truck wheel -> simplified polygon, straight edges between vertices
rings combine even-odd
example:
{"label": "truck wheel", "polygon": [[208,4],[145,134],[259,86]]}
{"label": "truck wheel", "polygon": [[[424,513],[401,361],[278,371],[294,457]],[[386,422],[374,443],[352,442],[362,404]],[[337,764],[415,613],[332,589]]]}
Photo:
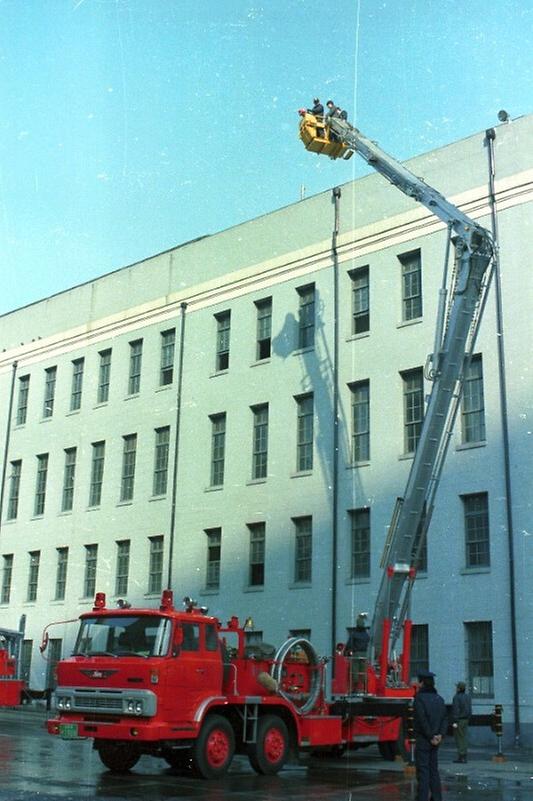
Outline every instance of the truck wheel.
{"label": "truck wheel", "polygon": [[97,748],[101,761],[108,769],[114,773],[125,773],[135,766],[140,757],[140,754],[135,746],[127,742],[111,741],[103,741],[98,744]]}
{"label": "truck wheel", "polygon": [[259,719],[257,730],[257,741],[249,747],[248,755],[251,766],[257,773],[265,775],[277,773],[285,764],[289,749],[289,740],[287,726],[281,718],[273,715],[267,715]]}
{"label": "truck wheel", "polygon": [[194,772],[197,776],[207,779],[217,778],[225,774],[229,767],[233,757],[235,748],[235,738],[231,724],[223,716],[213,715],[206,719],[192,750],[192,764]]}

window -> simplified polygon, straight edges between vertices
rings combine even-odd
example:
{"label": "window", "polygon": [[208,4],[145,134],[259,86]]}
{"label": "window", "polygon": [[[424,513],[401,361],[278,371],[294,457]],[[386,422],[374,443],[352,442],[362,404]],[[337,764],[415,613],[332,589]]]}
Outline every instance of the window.
{"label": "window", "polygon": [[111,349],[107,349],[98,353],[100,358],[97,396],[97,403],[108,403],[109,397],[111,362],[111,357],[112,353]]}
{"label": "window", "polygon": [[428,624],[415,624],[412,626],[411,639],[411,650],[410,673],[411,677],[415,677],[419,675],[421,671],[425,671],[429,670],[429,649]]}
{"label": "window", "polygon": [[402,307],[403,313],[402,317],[403,321],[408,321],[422,317],[422,290],[421,267],[421,255],[419,250],[402,255],[398,256],[401,265],[402,275]]}
{"label": "window", "polygon": [[229,368],[230,329],[231,315],[231,311],[226,311],[215,315],[215,319],[217,324],[216,351],[216,372],[226,370]]}
{"label": "window", "polygon": [[27,594],[27,602],[34,602],[37,597],[38,580],[40,560],[40,551],[29,552],[29,572]]}
{"label": "window", "polygon": [[26,423],[27,417],[28,399],[29,395],[30,375],[26,375],[19,378],[19,388],[16,421],[16,425],[22,425]]}
{"label": "window", "polygon": [[81,406],[82,391],[84,367],[84,358],[73,360],[72,364],[73,366],[70,411],[80,410]]}
{"label": "window", "polygon": [[163,562],[163,536],[155,536],[149,538],[150,544],[149,567],[148,593],[159,593],[162,588]]}
{"label": "window", "polygon": [[369,380],[356,383],[351,385],[352,415],[352,463],[365,462],[370,459],[369,405]]}
{"label": "window", "polygon": [[14,558],[12,553],[3,555],[2,580],[0,603],[4,604],[8,604],[10,600],[11,587],[12,583],[13,563]]}
{"label": "window", "polygon": [[122,471],[120,501],[122,502],[133,500],[135,472],[137,438],[136,434],[123,436],[123,452]]}
{"label": "window", "polygon": [[486,622],[473,622],[465,624],[467,644],[467,667],[468,683],[472,696],[480,698],[494,697],[494,685],[493,681],[494,673],[492,638],[492,622]]}
{"label": "window", "polygon": [[37,456],[37,469],[36,486],[34,508],[34,516],[40,516],[44,514],[46,494],[47,475],[48,467],[48,454],[42,454]]}
{"label": "window", "polygon": [[271,339],[272,317],[272,298],[267,298],[255,303],[257,311],[257,333],[256,360],[268,359],[271,355]]}
{"label": "window", "polygon": [[105,441],[92,443],[92,458],[89,501],[89,506],[99,506],[101,502],[103,478],[104,472],[105,446]]}
{"label": "window", "polygon": [[11,464],[11,468],[7,514],[7,519],[10,520],[17,519],[20,491],[22,460],[17,460],[10,463]]}
{"label": "window", "polygon": [[248,524],[250,544],[249,557],[249,586],[263,586],[265,573],[265,523]]}
{"label": "window", "polygon": [[56,365],[45,370],[45,388],[43,410],[43,418],[48,418],[52,417],[54,409],[55,389],[56,383],[57,369]]}
{"label": "window", "polygon": [[415,369],[401,373],[403,385],[404,411],[404,453],[409,454],[415,452],[421,433],[424,416],[423,373],[423,368],[415,368]]}
{"label": "window", "polygon": [[21,677],[30,687],[31,665],[31,660],[33,648],[33,640],[23,640],[21,652]]}
{"label": "window", "polygon": [[65,455],[64,476],[61,511],[71,511],[73,507],[74,486],[75,478],[77,448],[70,448],[65,450]]}
{"label": "window", "polygon": [[483,379],[482,358],[481,354],[475,354],[466,368],[464,380],[462,404],[462,443],[482,442],[486,439],[485,429]]}
{"label": "window", "polygon": [[488,508],[488,493],[483,493],[462,496],[464,512],[465,530],[466,568],[490,567],[489,519]]}
{"label": "window", "polygon": [[98,544],[90,544],[85,546],[85,569],[84,578],[83,597],[88,598],[95,596],[96,581]]}
{"label": "window", "polygon": [[298,472],[310,471],[313,467],[314,421],[314,398],[312,393],[295,398],[297,406],[297,463],[296,468]]}
{"label": "window", "polygon": [[298,339],[298,346],[300,349],[314,347],[315,326],[315,286],[313,284],[297,289],[299,297],[299,316]]}
{"label": "window", "polygon": [[366,508],[363,508],[349,511],[351,522],[351,570],[350,577],[353,579],[366,579],[370,578],[370,557],[371,541],[370,536],[371,532],[370,527],[370,509]]}
{"label": "window", "polygon": [[350,272],[352,287],[352,335],[360,334],[369,331],[369,269],[367,265]]}
{"label": "window", "polygon": [[117,562],[116,571],[115,594],[118,595],[123,595],[127,594],[128,588],[129,565],[130,557],[130,540],[125,540],[121,541],[117,541]]}
{"label": "window", "polygon": [[220,585],[221,542],[221,538],[222,532],[221,528],[205,529],[207,541],[207,555],[206,576],[205,589],[218,589]]}
{"label": "window", "polygon": [[295,555],[294,578],[295,583],[309,583],[312,579],[312,519],[310,515],[305,517],[297,518],[293,519],[295,539]]}
{"label": "window", "polygon": [[161,428],[155,429],[155,453],[154,464],[153,487],[153,496],[165,495],[167,491],[168,475],[168,466],[170,433],[170,427],[166,426]]}
{"label": "window", "polygon": [[68,547],[57,548],[57,562],[56,581],[55,600],[64,600],[65,596],[68,560]]}
{"label": "window", "polygon": [[252,407],[253,419],[253,444],[252,467],[252,479],[261,479],[267,477],[268,443],[268,404]]}
{"label": "window", "polygon": [[173,372],[175,348],[175,329],[170,329],[161,333],[161,361],[159,382],[160,386],[166,386],[172,384],[173,380]]}
{"label": "window", "polygon": [[226,413],[219,414],[210,416],[211,424],[211,486],[222,486],[224,481],[225,448],[226,428]]}
{"label": "window", "polygon": [[130,347],[129,379],[128,382],[128,394],[131,395],[138,394],[140,390],[142,355],[143,340],[141,339],[129,343]]}

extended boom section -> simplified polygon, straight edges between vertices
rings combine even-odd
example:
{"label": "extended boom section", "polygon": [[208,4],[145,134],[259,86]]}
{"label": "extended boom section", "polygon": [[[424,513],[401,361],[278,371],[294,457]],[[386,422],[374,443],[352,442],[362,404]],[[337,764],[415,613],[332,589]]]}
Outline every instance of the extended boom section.
{"label": "extended boom section", "polygon": [[[320,132],[320,142],[309,141],[313,127],[306,113],[300,124],[300,137],[309,151],[328,154],[332,158],[346,158],[349,151],[356,152],[372,167],[407,196],[422,204],[448,227],[454,249],[454,280],[446,313],[446,326],[438,324],[435,351],[430,357],[432,368],[427,377],[433,382],[422,429],[403,497],[398,500],[389,529],[382,562],[384,570],[374,612],[369,649],[370,662],[378,665],[381,687],[391,683],[395,647],[408,613],[410,591],[416,574],[415,568],[432,514],[434,499],[461,397],[465,371],[473,349],[490,282],[490,267],[494,256],[491,233],[472,220],[441,194],[385,152],[348,122],[336,117],[319,118],[314,128]],[[332,143],[330,148],[323,146],[323,142]]]}

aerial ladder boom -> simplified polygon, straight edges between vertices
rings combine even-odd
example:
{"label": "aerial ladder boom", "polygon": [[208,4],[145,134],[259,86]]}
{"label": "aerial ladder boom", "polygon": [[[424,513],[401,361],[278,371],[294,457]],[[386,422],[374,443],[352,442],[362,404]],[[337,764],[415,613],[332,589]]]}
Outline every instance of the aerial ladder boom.
{"label": "aerial ladder boom", "polygon": [[431,369],[425,373],[433,383],[421,432],[414,456],[403,498],[398,500],[389,529],[382,561],[383,575],[375,607],[371,630],[370,659],[378,659],[383,678],[392,660],[394,647],[408,613],[410,591],[416,574],[415,567],[432,513],[434,499],[460,399],[465,369],[472,352],[488,289],[493,251],[492,237],[489,231],[476,223],[438,192],[389,155],[347,122],[337,117],[326,118],[323,128],[312,115],[304,114],[300,126],[300,135],[307,149],[335,157],[347,158],[354,150],[374,169],[405,194],[420,203],[447,225],[453,246],[455,259],[455,277],[446,309],[441,307],[442,320],[438,322],[434,353],[430,355]]}

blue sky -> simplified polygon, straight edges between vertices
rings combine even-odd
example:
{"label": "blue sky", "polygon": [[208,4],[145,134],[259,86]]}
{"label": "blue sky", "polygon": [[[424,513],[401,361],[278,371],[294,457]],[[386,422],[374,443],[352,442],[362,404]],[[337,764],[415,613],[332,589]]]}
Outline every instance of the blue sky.
{"label": "blue sky", "polygon": [[346,109],[359,128],[397,158],[406,159],[497,124],[497,112],[503,107],[514,117],[533,112],[532,85],[533,2],[527,0],[338,0],[329,3],[319,0],[119,0],[0,0],[0,266],[2,277],[1,314],[202,235],[216,232],[299,200],[302,184],[308,196],[363,174],[367,168],[354,157],[350,162],[334,162],[306,153],[297,137],[298,109],[318,94],[324,101],[331,97]]}

